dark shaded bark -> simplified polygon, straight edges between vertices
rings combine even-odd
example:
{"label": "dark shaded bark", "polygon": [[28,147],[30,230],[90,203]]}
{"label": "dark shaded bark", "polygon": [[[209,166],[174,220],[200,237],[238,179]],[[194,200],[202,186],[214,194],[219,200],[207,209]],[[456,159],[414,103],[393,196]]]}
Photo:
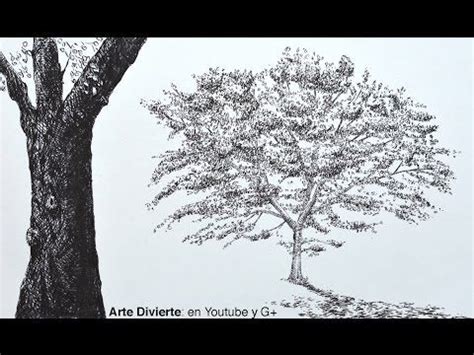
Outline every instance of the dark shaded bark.
{"label": "dark shaded bark", "polygon": [[116,38],[106,39],[99,50],[89,62],[78,81],[66,98],[62,101],[63,89],[62,76],[56,43],[51,38],[35,38],[33,50],[34,75],[36,94],[36,108],[30,102],[26,87],[0,51],[0,73],[5,76],[10,97],[19,105],[21,116],[21,125],[26,135],[32,191],[30,225],[25,235],[32,254],[22,283],[16,314],[16,318],[105,318],[105,312],[102,297],[95,238],[92,185],[91,158],[92,130],[96,117],[107,103],[110,95],[136,57],[144,42],[145,38]]}
{"label": "dark shaded bark", "polygon": [[[77,128],[60,125],[43,124],[46,129],[28,137],[27,144],[32,189],[30,226],[27,232],[27,239],[31,251],[31,255],[25,278],[21,286],[16,318],[43,318],[76,317],[99,318],[105,317],[101,289],[95,240],[91,169],[91,152],[92,126]],[[54,117],[54,123],[62,120]]]}
{"label": "dark shaded bark", "polygon": [[299,229],[294,230],[293,239],[292,261],[290,274],[288,280],[294,283],[298,284],[302,284],[305,282],[305,278],[303,277],[301,264],[302,244],[302,231],[303,230]]}

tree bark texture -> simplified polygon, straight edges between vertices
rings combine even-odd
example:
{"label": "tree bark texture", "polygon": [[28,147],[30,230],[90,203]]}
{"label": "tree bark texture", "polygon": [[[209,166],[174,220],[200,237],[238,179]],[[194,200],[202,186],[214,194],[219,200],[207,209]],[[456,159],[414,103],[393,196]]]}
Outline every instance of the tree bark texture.
{"label": "tree bark texture", "polygon": [[288,280],[294,283],[299,284],[304,283],[305,280],[302,273],[301,259],[302,249],[302,231],[303,230],[299,229],[294,230],[293,239],[292,261],[290,274]]}
{"label": "tree bark texture", "polygon": [[30,259],[21,288],[16,314],[16,318],[105,318],[105,313],[101,290],[98,256],[96,250],[92,188],[91,153],[92,132],[95,119],[129,66],[134,62],[146,39],[140,38],[113,38],[105,40],[98,52],[91,59],[68,96],[63,101],[63,83],[56,42],[49,38],[35,38],[33,46],[33,74],[36,92],[36,107],[30,103],[26,87],[0,52],[0,73],[5,76],[10,97],[17,102],[20,109],[22,127],[27,139],[27,149],[31,179],[31,212],[30,225],[25,235],[30,248]]}
{"label": "tree bark texture", "polygon": [[[48,134],[48,128],[43,132],[27,138],[27,146],[32,188],[30,226],[27,232],[27,241],[30,247],[31,255],[26,274],[21,287],[16,316],[20,318],[41,317],[75,317],[100,318],[105,316],[101,290],[95,239],[91,166],[91,151],[92,127],[77,129],[65,129],[61,124]],[[62,121],[55,116],[55,120]]]}

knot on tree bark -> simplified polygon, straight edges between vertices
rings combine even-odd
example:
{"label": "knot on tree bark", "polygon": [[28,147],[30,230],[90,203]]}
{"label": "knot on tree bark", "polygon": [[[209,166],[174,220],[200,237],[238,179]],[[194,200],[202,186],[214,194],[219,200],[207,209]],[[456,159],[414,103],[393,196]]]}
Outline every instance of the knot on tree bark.
{"label": "knot on tree bark", "polygon": [[47,197],[46,204],[45,202],[46,208],[50,211],[52,211],[56,209],[57,205],[57,201],[54,195],[50,195]]}
{"label": "knot on tree bark", "polygon": [[99,101],[101,105],[105,106],[109,103],[109,99],[104,95],[103,95],[99,97]]}
{"label": "knot on tree bark", "polygon": [[27,229],[26,236],[26,240],[28,245],[31,246],[38,244],[39,238],[39,232],[35,229],[30,227],[30,228]]}

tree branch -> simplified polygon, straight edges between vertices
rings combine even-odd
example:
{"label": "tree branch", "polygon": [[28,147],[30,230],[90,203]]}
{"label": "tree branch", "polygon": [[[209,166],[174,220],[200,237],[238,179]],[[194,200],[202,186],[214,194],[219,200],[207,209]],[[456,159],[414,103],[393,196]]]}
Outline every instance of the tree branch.
{"label": "tree branch", "polygon": [[7,87],[10,98],[17,103],[21,113],[24,115],[29,115],[34,112],[34,108],[29,98],[28,93],[27,85],[21,80],[19,76],[5,57],[3,53],[0,50],[0,73],[4,75],[6,80]]}
{"label": "tree branch", "polygon": [[246,222],[247,222],[254,217],[257,216],[257,218],[255,222],[252,223],[254,223],[258,222],[258,221],[261,217],[264,212],[262,211],[257,211],[253,213],[248,217],[248,218],[243,221]]}
{"label": "tree branch", "polygon": [[352,142],[364,134],[366,132],[362,132],[356,135],[356,136],[352,138],[348,141],[349,143]]}
{"label": "tree branch", "polygon": [[67,56],[67,60],[65,65],[63,69],[62,67],[61,73],[61,77],[64,78],[64,75],[67,69],[70,62],[71,57],[69,53]]}
{"label": "tree branch", "polygon": [[284,221],[282,222],[278,225],[277,226],[272,228],[266,231],[269,232],[270,232],[278,229],[282,227],[286,222]]}
{"label": "tree branch", "polygon": [[62,102],[63,88],[62,76],[58,53],[58,49],[55,40],[51,38],[37,38],[35,37],[33,41],[33,75],[35,83],[36,95],[36,105],[40,115],[52,115],[56,113]]}
{"label": "tree branch", "polygon": [[399,170],[403,163],[403,160],[402,160],[392,174],[391,172],[391,176],[392,175],[396,174]]}
{"label": "tree branch", "polygon": [[272,206],[274,207],[284,220],[291,228],[295,228],[296,227],[296,223],[293,220],[283,209],[275,199],[274,197],[269,197],[269,201]]}
{"label": "tree branch", "polygon": [[[353,188],[357,186],[361,185],[365,183],[372,177],[373,173],[372,173],[367,176],[363,178],[353,182],[348,186],[341,191],[336,193],[334,197],[328,197],[321,205],[316,208],[316,211],[328,206],[338,203],[339,203],[339,198],[344,194],[348,192]],[[310,211],[308,212],[311,212],[311,208]],[[379,179],[383,177],[378,178]]]}
{"label": "tree branch", "polygon": [[265,210],[258,210],[255,212],[259,212],[275,216],[275,217],[282,218],[283,220],[283,216],[282,215],[277,213],[273,211]]}
{"label": "tree branch", "polygon": [[145,42],[146,38],[108,38],[103,43],[95,55],[91,58],[78,80],[64,101],[64,112],[70,116],[69,118],[74,120],[81,119],[85,115],[80,111],[87,110],[87,117],[94,120],[100,111],[107,103],[112,92],[120,81],[127,70],[135,61],[139,51]]}
{"label": "tree branch", "polygon": [[409,169],[394,171],[396,172],[391,173],[391,175],[401,174],[402,173],[409,172],[413,172],[417,171],[420,172],[427,171],[431,171],[432,169],[419,168],[415,168],[413,169]]}
{"label": "tree branch", "polygon": [[338,125],[335,131],[335,135],[336,134],[338,133],[341,126],[343,122],[343,116],[342,114]]}
{"label": "tree branch", "polygon": [[338,93],[331,101],[331,108],[337,100],[342,94],[343,93],[342,91]]}
{"label": "tree branch", "polygon": [[[279,215],[291,228],[295,228],[296,227],[296,223],[295,222],[279,204],[274,197],[270,196],[267,196],[271,205],[276,209]],[[265,173],[262,173],[266,185],[269,185],[269,181],[268,178]]]}
{"label": "tree branch", "polygon": [[298,218],[298,219],[297,223],[300,224],[304,223],[306,219],[314,205],[317,199],[317,196],[318,188],[315,188],[311,196],[311,197],[306,206]]}

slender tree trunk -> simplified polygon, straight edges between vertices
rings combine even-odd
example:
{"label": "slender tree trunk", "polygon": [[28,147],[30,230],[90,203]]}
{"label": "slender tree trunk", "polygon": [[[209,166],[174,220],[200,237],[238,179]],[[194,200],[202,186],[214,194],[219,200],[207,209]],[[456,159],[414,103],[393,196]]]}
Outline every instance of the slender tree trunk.
{"label": "slender tree trunk", "polygon": [[302,229],[295,229],[293,236],[293,245],[292,258],[291,271],[288,280],[294,283],[299,284],[304,283],[305,279],[302,274],[301,259],[302,237]]}
{"label": "slender tree trunk", "polygon": [[25,278],[21,286],[20,295],[16,314],[16,318],[58,318],[62,317],[99,318],[105,317],[98,266],[98,259],[95,241],[91,170],[91,153],[92,125],[80,128],[61,124],[61,117],[36,117],[38,130],[27,137],[27,142],[32,190],[30,227],[27,231],[27,241],[30,246],[31,255]]}

